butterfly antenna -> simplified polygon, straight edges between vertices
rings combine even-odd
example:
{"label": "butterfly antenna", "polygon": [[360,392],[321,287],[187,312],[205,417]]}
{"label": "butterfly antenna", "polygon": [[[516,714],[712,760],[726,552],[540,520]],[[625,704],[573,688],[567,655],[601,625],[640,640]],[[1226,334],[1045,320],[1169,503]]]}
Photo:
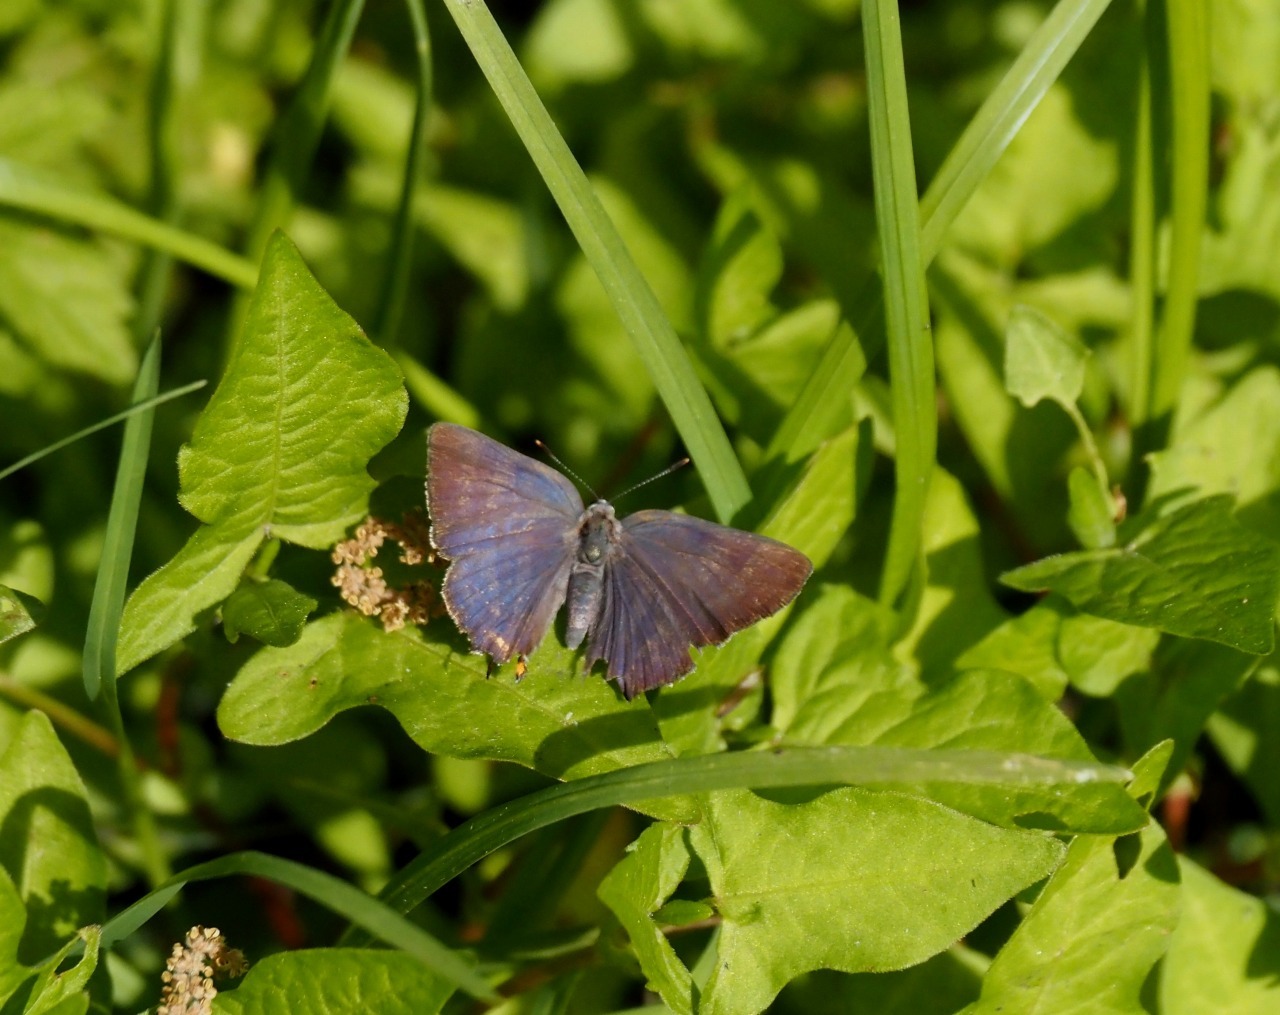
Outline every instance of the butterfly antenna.
{"label": "butterfly antenna", "polygon": [[586,489],[596,501],[602,500],[594,489],[571,469],[557,456],[551,450],[541,439],[535,439],[535,443],[543,453],[582,488]]}
{"label": "butterfly antenna", "polygon": [[613,498],[615,502],[644,486],[663,478],[680,469],[690,464],[690,459],[685,457],[645,480],[632,486]]}

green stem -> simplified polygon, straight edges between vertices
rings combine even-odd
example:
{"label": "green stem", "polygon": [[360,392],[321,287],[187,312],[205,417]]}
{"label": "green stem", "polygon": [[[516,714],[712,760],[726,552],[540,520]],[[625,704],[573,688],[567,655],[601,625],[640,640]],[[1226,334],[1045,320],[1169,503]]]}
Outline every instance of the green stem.
{"label": "green stem", "polygon": [[374,333],[381,345],[387,349],[395,343],[403,313],[411,266],[413,240],[416,228],[413,213],[413,205],[427,142],[427,125],[432,103],[432,53],[428,25],[421,0],[405,0],[413,30],[417,63],[417,93],[413,120],[409,138],[402,185],[375,324]]}

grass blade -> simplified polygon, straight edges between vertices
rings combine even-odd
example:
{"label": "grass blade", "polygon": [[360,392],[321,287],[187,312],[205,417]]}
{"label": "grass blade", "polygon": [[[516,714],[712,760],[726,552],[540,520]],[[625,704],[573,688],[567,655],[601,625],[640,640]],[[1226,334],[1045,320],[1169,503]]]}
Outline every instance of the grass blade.
{"label": "grass blade", "polygon": [[79,190],[13,160],[0,157],[0,206],[10,207],[113,235],[163,252],[241,288],[251,289],[256,282],[258,269],[248,261],[207,240],[158,220],[105,195]]}
{"label": "grass blade", "polygon": [[259,877],[284,885],[318,902],[370,932],[374,936],[419,959],[423,964],[473,997],[491,1001],[497,1000],[496,994],[466,960],[383,903],[350,884],[325,873],[292,861],[252,851],[246,851],[188,868],[107,922],[102,929],[102,948],[110,948],[139,929],[190,882],[240,875]]}
{"label": "grass blade", "polygon": [[632,340],[698,470],[719,520],[728,521],[752,497],[746,479],[708,396],[698,379],[688,356],[650,288],[494,20],[482,0],[445,0],[446,6],[539,171]]}
{"label": "grass blade", "polygon": [[[935,257],[948,228],[1091,30],[1111,0],[1060,0],[971,120],[921,199],[921,258],[926,267]],[[859,350],[847,334],[837,331],[769,445],[769,456],[795,461],[805,456],[832,432],[859,377],[864,359],[872,359],[880,341],[881,289],[874,281],[866,286],[856,301],[850,324],[863,349]]]}
{"label": "grass blade", "polygon": [[[168,877],[168,867],[157,838],[153,819],[142,792],[140,775],[118,703],[115,664],[117,640],[149,451],[155,408],[134,413],[126,422],[119,462],[87,626],[83,659],[83,679],[89,700],[101,699],[103,711],[120,747],[117,762],[126,801],[149,880],[154,886]],[[157,333],[143,355],[134,391],[135,402],[155,398],[160,368],[160,339]]]}
{"label": "grass blade", "polygon": [[413,205],[427,143],[427,123],[432,103],[432,54],[428,25],[421,0],[405,0],[413,31],[417,73],[417,92],[405,163],[402,187],[397,208],[373,334],[385,349],[394,344],[402,316],[412,262],[412,246],[415,233]]}
{"label": "grass blade", "polygon": [[875,202],[881,257],[893,413],[896,437],[895,474],[897,482],[885,564],[881,577],[880,600],[891,605],[905,587],[919,555],[925,500],[936,457],[937,423],[933,350],[920,241],[919,214],[897,0],[864,0],[862,7],[866,56],[868,103]]}
{"label": "grass blade", "polygon": [[[1129,775],[1124,770],[1104,765],[984,752],[868,747],[799,748],[769,752],[735,752],[686,757],[630,767],[553,786],[488,810],[454,829],[409,864],[380,894],[397,912],[408,912],[449,881],[492,852],[530,832],[590,810],[683,794],[697,794],[729,788],[842,785],[886,786],[951,781],[1008,785],[1070,785],[1090,781],[1123,782]],[[350,930],[344,939],[349,943],[360,939]]]}
{"label": "grass blade", "polygon": [[1206,215],[1210,142],[1209,35],[1206,8],[1199,0],[1170,0],[1164,6],[1167,21],[1168,69],[1164,82],[1168,86],[1167,112],[1172,138],[1170,176],[1171,221],[1168,276],[1153,368],[1151,418],[1167,427],[1182,388],[1194,330],[1200,258],[1200,243]]}
{"label": "grass blade", "polygon": [[161,404],[197,390],[205,386],[207,381],[199,380],[162,394],[137,402],[121,412],[99,421],[26,456],[17,462],[0,470],[0,480],[69,445],[87,436],[141,413],[148,411]]}

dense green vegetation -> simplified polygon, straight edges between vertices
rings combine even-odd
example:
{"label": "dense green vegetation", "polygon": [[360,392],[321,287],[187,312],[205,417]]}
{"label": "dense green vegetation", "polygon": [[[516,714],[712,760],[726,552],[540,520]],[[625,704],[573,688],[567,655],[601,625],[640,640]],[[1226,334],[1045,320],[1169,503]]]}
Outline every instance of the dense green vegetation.
{"label": "dense green vegetation", "polygon": [[[155,1008],[227,1012],[934,1012],[1259,1013],[1280,1007],[1280,676],[1274,641],[1280,582],[1280,16],[1271,0],[945,0],[550,0],[540,5],[462,0],[4,0],[0,12],[0,1011],[62,1014]],[[534,655],[489,674],[439,604],[422,500],[427,425],[462,422],[532,454],[538,438],[607,496],[689,454],[694,465],[628,496],[623,510],[671,506],[790,542],[817,570],[792,606],[699,655],[691,676],[629,702],[554,631]]]}

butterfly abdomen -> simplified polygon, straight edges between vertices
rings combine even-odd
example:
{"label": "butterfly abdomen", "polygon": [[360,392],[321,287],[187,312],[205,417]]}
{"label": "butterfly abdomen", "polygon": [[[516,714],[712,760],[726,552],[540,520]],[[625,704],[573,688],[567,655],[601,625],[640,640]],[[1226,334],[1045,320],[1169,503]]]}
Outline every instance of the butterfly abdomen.
{"label": "butterfly abdomen", "polygon": [[611,505],[599,500],[583,512],[579,527],[579,545],[569,579],[566,600],[568,617],[566,628],[566,646],[575,649],[580,646],[588,633],[593,629],[599,616],[603,599],[603,586],[605,567],[615,551],[621,530]]}

